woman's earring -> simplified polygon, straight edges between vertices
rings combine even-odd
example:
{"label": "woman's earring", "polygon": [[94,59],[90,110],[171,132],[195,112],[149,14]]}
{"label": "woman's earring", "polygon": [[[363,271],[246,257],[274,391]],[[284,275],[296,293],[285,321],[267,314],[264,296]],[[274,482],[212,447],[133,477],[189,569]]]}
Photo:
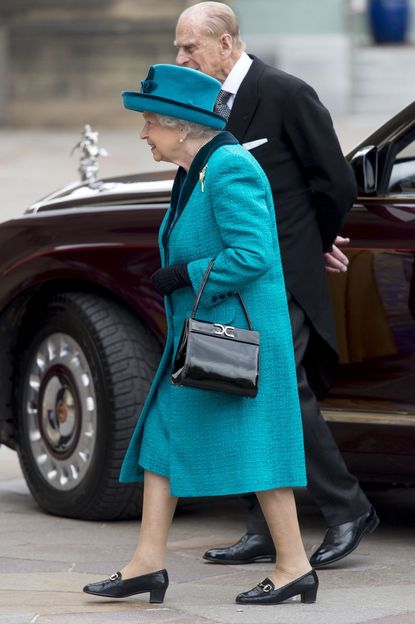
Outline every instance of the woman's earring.
{"label": "woman's earring", "polygon": [[179,140],[180,143],[183,143],[184,142],[184,138],[182,136]]}

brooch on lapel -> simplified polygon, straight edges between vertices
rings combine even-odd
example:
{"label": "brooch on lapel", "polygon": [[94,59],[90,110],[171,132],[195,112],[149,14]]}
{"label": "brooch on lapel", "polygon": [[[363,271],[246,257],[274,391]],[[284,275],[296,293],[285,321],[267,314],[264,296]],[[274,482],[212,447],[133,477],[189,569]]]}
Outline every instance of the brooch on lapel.
{"label": "brooch on lapel", "polygon": [[208,165],[206,164],[199,173],[199,179],[201,187],[201,191],[204,192],[204,185],[205,181],[206,171]]}

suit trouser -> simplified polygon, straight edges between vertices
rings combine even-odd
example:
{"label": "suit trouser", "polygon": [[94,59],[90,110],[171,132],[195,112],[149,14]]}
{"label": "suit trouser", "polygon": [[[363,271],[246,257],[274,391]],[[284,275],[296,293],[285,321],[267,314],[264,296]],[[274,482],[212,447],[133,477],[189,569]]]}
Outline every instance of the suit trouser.
{"label": "suit trouser", "polygon": [[[349,472],[327,424],[321,414],[317,400],[308,383],[305,370],[302,364],[310,335],[310,328],[305,314],[289,292],[287,292],[287,297],[292,328],[299,394],[302,416],[308,485],[309,490],[325,519],[328,527],[353,520],[369,510],[371,505],[360,487],[357,479]],[[247,526],[247,533],[267,534],[268,529],[256,497],[248,496],[249,508]]]}

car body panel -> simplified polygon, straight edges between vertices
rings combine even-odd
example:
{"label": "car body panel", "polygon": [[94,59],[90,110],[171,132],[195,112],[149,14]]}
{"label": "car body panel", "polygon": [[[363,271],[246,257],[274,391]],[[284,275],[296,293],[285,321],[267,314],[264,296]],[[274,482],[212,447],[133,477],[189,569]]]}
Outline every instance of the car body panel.
{"label": "car body panel", "polygon": [[0,308],[4,309],[11,300],[27,291],[55,281],[72,283],[81,282],[95,285],[112,293],[116,297],[126,301],[128,305],[145,318],[151,326],[157,327],[160,323],[154,323],[153,312],[163,310],[161,299],[150,286],[149,277],[159,265],[157,246],[157,232],[154,224],[160,222],[167,206],[145,206],[135,207],[74,210],[55,210],[42,214],[30,216],[9,222],[2,228],[0,240],[0,268],[2,279],[0,298]]}
{"label": "car body panel", "polygon": [[[372,194],[360,194],[344,225],[342,235],[350,237],[351,243],[346,252],[349,258],[349,267],[346,275],[329,276],[340,349],[340,364],[336,382],[326,400],[322,402],[323,412],[346,459],[354,472],[364,479],[415,482],[415,290],[415,102],[348,154],[349,160],[365,146],[375,145],[378,162],[377,190]],[[412,183],[398,188],[402,177]],[[403,158],[399,156],[405,149],[411,153]]]}

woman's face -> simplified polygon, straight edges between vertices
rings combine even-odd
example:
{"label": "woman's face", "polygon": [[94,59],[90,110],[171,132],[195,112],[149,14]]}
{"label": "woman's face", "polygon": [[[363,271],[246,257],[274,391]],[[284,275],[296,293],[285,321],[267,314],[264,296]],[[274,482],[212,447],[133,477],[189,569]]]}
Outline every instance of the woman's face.
{"label": "woman's face", "polygon": [[139,138],[146,140],[151,149],[154,160],[158,162],[163,161],[175,163],[182,150],[180,139],[184,133],[182,127],[172,127],[162,126],[154,113],[146,112],[143,115],[145,122]]}

